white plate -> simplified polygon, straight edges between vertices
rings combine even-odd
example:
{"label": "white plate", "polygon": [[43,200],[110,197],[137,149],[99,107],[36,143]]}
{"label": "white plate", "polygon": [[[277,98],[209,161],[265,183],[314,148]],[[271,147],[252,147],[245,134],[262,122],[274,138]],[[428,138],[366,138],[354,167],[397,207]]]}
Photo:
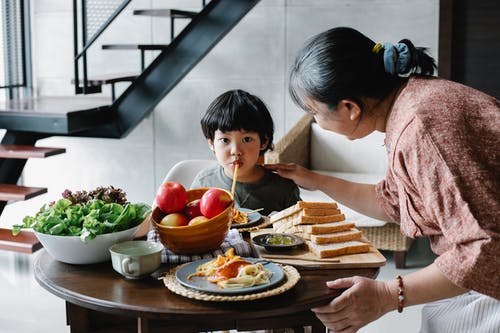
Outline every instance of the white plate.
{"label": "white plate", "polygon": [[[268,289],[280,283],[284,279],[285,274],[281,267],[273,263],[269,262],[265,262],[265,269],[269,270],[272,274],[269,283],[255,286],[233,289],[222,289],[215,283],[208,282],[206,277],[191,277],[189,280],[187,277],[195,272],[198,266],[213,259],[209,258],[207,259],[203,259],[183,265],[182,267],[177,270],[175,276],[177,281],[183,286],[204,292],[222,294],[234,294],[251,293],[263,290]],[[259,259],[253,258],[241,258],[250,262],[254,262]]]}

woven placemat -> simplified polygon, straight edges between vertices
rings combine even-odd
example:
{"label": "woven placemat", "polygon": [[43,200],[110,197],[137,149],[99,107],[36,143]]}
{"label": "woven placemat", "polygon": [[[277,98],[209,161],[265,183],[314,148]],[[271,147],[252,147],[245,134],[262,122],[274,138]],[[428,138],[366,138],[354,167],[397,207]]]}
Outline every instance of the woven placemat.
{"label": "woven placemat", "polygon": [[185,287],[178,282],[175,277],[175,273],[183,264],[172,269],[159,279],[162,279],[166,287],[171,291],[176,294],[193,299],[207,301],[214,301],[218,302],[225,301],[244,301],[255,300],[281,294],[295,286],[300,278],[300,274],[294,267],[286,265],[279,265],[283,270],[285,274],[285,282],[274,288],[256,293],[249,294],[227,295],[208,293],[192,289]]}

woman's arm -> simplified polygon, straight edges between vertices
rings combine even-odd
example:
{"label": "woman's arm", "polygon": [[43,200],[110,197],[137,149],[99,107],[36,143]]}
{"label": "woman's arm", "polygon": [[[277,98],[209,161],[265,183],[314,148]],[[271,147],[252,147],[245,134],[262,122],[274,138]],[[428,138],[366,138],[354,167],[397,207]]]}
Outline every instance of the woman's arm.
{"label": "woman's arm", "polygon": [[[455,296],[465,293],[467,289],[462,288],[454,284],[438,269],[436,264],[434,263],[422,269],[403,277],[403,282],[405,290],[405,306],[417,305]],[[397,280],[392,280],[386,282],[393,295],[397,295]]]}
{"label": "woman's arm", "polygon": [[333,199],[346,206],[365,215],[382,220],[389,221],[389,218],[381,206],[377,202],[375,191],[375,185],[355,183],[338,178],[313,172],[299,165],[291,163],[292,164],[267,164],[263,167],[272,170],[282,177],[290,179],[299,186],[308,190],[319,190],[323,192]]}
{"label": "woman's arm", "polygon": [[[354,332],[388,312],[398,309],[398,284],[396,279],[388,281],[378,281],[360,277],[350,277],[327,282],[328,287],[334,289],[346,289],[341,295],[325,306],[312,309],[323,323],[327,327],[333,332]],[[453,284],[439,271],[434,263],[425,268],[403,277],[404,293],[405,298],[404,303],[405,307],[434,301],[458,295],[468,291]]]}

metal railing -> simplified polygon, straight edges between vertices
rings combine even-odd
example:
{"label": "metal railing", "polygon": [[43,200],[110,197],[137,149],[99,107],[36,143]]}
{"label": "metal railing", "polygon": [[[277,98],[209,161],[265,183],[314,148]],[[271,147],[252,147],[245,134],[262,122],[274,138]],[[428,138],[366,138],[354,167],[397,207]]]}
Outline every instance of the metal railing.
{"label": "metal railing", "polygon": [[[127,6],[132,0],[79,0],[73,0],[74,42],[74,72],[75,94],[81,94],[100,93],[102,88],[100,83],[93,85],[92,81],[88,79],[87,53],[88,49],[109,26],[114,20]],[[174,20],[177,18],[192,18],[190,11],[176,10],[172,10],[170,17],[170,35],[171,42],[175,37]],[[146,67],[144,57],[145,50],[141,48],[141,73]],[[114,91],[114,82],[112,85],[112,100],[115,100]],[[207,0],[201,0],[203,9],[207,4]]]}
{"label": "metal railing", "polygon": [[[132,0],[81,0],[79,5],[77,0],[73,0],[74,45],[74,70],[75,94],[83,94],[96,92],[100,92],[101,86],[93,87],[88,84],[87,51],[91,45],[95,42],[102,33],[126,7]],[[83,82],[80,85],[80,75],[81,73]],[[82,62],[81,72],[79,63]],[[78,42],[81,38],[81,47]],[[81,31],[79,31],[79,22],[81,27]]]}
{"label": "metal railing", "polygon": [[[20,96],[20,89],[25,88],[29,88],[32,86],[31,71],[31,50],[30,46],[29,9],[29,0],[2,0],[0,3],[0,44],[2,48],[2,53],[0,56],[0,89],[6,89],[6,99],[12,99]],[[30,89],[24,89],[24,95],[31,95]]]}

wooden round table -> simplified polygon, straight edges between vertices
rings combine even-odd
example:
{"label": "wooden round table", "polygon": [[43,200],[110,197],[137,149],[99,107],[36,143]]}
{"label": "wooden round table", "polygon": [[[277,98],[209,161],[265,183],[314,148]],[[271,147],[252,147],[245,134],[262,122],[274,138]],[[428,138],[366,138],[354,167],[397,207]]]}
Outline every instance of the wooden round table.
{"label": "wooden round table", "polygon": [[110,262],[92,265],[73,265],[62,263],[52,258],[45,250],[41,250],[34,263],[35,277],[39,284],[50,292],[66,301],[67,313],[67,321],[72,333],[79,332],[154,332],[158,331],[185,332],[213,331],[235,329],[240,331],[279,328],[293,328],[297,332],[303,331],[303,327],[312,326],[312,332],[324,332],[325,328],[309,308],[326,304],[340,293],[326,287],[325,281],[356,275],[375,278],[380,268],[336,269],[299,269],[301,279],[294,288],[280,295],[258,300],[238,302],[212,302],[193,300],[170,292],[161,281],[150,277],[139,280],[127,280],[113,270]]}

